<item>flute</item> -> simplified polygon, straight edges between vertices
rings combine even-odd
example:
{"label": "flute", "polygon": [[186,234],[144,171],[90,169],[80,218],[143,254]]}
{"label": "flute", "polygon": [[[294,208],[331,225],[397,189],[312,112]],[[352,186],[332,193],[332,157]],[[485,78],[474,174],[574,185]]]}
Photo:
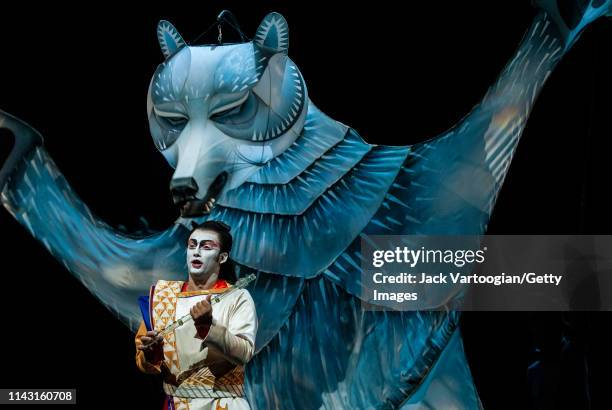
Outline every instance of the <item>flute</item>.
{"label": "flute", "polygon": [[[211,305],[214,303],[218,303],[222,298],[236,290],[245,288],[250,283],[255,280],[256,276],[255,274],[250,274],[246,276],[237,280],[236,283],[231,286],[230,290],[222,293],[213,295],[211,298]],[[157,334],[163,337],[189,321],[193,319],[191,314],[187,314],[173,322],[168,325]],[[152,342],[142,347],[147,347],[151,346],[156,342]]]}

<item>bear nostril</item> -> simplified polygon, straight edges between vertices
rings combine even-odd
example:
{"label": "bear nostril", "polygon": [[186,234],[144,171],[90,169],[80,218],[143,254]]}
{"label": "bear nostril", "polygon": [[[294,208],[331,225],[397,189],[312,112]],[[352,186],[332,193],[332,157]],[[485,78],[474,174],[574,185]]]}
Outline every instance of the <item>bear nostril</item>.
{"label": "bear nostril", "polygon": [[197,183],[193,177],[186,177],[182,178],[171,179],[170,188],[173,198],[174,204],[179,204],[195,198],[195,195],[198,191],[198,187]]}

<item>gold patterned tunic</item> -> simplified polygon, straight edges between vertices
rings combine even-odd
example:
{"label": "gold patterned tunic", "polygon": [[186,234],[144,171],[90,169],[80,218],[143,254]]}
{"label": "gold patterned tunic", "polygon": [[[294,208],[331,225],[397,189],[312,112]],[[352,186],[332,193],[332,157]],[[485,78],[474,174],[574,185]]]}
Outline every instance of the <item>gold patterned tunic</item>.
{"label": "gold patterned tunic", "polygon": [[[221,409],[229,410],[250,408],[244,397],[244,365],[252,358],[257,328],[257,320],[254,302],[246,289],[236,289],[226,295],[213,305],[212,314],[212,324],[209,328],[196,327],[193,321],[188,321],[164,337],[163,352],[163,360],[157,363],[148,363],[142,351],[137,350],[136,361],[138,367],[142,372],[164,375],[164,390],[168,396],[168,409],[211,410]],[[190,308],[210,294],[218,294],[227,292],[231,289],[224,280],[219,280],[213,288],[207,290],[186,292],[186,283],[181,281],[166,281],[160,280],[150,290],[150,316],[153,328],[159,331],[175,320],[190,313]],[[137,344],[147,330],[143,321],[136,335]]]}

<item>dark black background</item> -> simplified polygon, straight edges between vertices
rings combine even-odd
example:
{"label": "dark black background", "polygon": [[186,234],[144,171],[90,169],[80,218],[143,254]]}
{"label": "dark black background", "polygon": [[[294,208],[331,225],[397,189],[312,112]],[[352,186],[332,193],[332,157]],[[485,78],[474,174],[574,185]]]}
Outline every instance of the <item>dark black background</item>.
{"label": "dark black background", "polygon": [[[172,171],[156,151],[149,136],[145,109],[148,80],[162,59],[155,35],[156,22],[163,18],[172,21],[187,41],[194,39],[211,24],[223,7],[233,10],[245,34],[251,37],[267,11],[280,11],[291,26],[289,54],[304,74],[311,100],[326,114],[356,129],[369,143],[403,145],[418,142],[448,129],[476,104],[512,55],[535,14],[528,1],[481,1],[398,6],[377,2],[363,4],[300,3],[290,4],[264,2],[249,6],[225,2],[177,3],[164,7],[143,4],[134,10],[108,5],[53,6],[42,9],[32,5],[0,14],[0,108],[29,122],[44,135],[46,147],[70,183],[93,212],[111,224],[136,228],[142,215],[153,228],[165,229],[177,216],[167,189]],[[0,210],[2,294],[2,388],[77,388],[80,407],[160,408],[161,394],[157,379],[140,374],[134,367],[132,334],[5,212]],[[489,226],[489,233],[508,234],[612,233],[609,192],[610,137],[612,20],[601,20],[590,27],[549,78],[532,113]],[[529,401],[526,373],[534,343],[548,340],[547,346],[558,346],[562,314],[465,313],[461,321],[466,353],[485,408],[527,408]],[[606,332],[612,321],[608,313],[581,313],[571,317],[579,360],[588,359],[592,408],[606,408],[609,401],[610,344]],[[575,407],[582,388],[573,368],[555,353],[549,361],[558,365],[561,383],[552,387],[558,406]],[[215,32],[202,39],[214,42]]]}

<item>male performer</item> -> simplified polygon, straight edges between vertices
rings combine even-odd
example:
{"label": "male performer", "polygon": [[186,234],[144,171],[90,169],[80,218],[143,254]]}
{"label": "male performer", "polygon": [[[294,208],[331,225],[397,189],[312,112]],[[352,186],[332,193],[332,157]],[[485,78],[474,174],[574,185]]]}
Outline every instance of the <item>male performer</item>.
{"label": "male performer", "polygon": [[[159,280],[151,289],[149,299],[149,317],[142,322],[136,336],[136,362],[139,369],[145,373],[162,374],[164,378],[164,390],[167,395],[164,409],[214,410],[219,409],[229,410],[250,408],[244,397],[244,366],[253,356],[257,324],[254,302],[246,289],[236,289],[224,296],[221,295],[231,289],[236,277],[229,255],[233,243],[229,226],[217,221],[207,221],[194,227],[189,237],[187,247],[187,262],[189,277],[187,282]],[[163,337],[157,333],[169,324],[187,314],[193,317],[194,321],[189,321]],[[220,295],[221,299],[211,306],[211,295]]]}

